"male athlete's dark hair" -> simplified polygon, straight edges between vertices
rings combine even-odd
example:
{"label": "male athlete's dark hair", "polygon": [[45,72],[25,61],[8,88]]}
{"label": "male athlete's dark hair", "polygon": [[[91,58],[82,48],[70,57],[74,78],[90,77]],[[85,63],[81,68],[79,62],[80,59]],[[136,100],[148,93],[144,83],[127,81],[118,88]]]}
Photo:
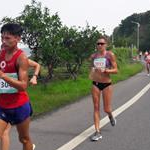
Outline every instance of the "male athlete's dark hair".
{"label": "male athlete's dark hair", "polygon": [[12,35],[21,36],[23,31],[23,28],[21,27],[22,26],[16,23],[6,23],[8,24],[4,24],[1,29],[1,34],[6,32],[7,33],[11,34]]}

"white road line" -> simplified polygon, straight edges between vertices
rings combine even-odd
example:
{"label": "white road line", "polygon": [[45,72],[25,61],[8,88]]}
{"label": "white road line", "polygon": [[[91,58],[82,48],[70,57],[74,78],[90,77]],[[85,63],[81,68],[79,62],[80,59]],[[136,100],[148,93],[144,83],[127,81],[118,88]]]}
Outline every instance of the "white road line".
{"label": "white road line", "polygon": [[[67,143],[56,150],[72,150],[84,141],[95,132],[95,130],[94,125],[90,127],[77,136]],[[114,111],[113,110],[113,114],[115,117],[122,113],[124,111],[132,105],[137,101],[141,98],[140,97],[146,93],[150,87],[150,83],[146,86],[137,94],[127,102],[120,107],[118,108]],[[100,122],[100,124],[101,128],[107,124],[108,122],[109,124],[109,120],[107,116],[103,118]]]}

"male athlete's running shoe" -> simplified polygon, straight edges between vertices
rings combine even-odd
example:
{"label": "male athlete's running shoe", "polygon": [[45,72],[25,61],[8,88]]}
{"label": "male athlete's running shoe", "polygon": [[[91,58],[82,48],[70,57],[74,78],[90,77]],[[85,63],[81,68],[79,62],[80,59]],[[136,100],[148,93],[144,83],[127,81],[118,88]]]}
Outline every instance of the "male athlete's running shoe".
{"label": "male athlete's running shoe", "polygon": [[111,125],[114,126],[115,126],[117,122],[115,118],[111,116],[112,117],[109,117]]}
{"label": "male athlete's running shoe", "polygon": [[96,131],[92,137],[91,136],[91,141],[99,141],[97,140],[102,139],[102,137],[101,133]]}
{"label": "male athlete's running shoe", "polygon": [[34,143],[33,145],[33,150],[35,150],[35,146],[36,147]]}

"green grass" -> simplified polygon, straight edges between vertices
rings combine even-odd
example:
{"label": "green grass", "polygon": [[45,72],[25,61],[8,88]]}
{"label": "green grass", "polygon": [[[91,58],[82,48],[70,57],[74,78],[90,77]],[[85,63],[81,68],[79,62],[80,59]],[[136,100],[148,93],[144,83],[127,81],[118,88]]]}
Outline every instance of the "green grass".
{"label": "green grass", "polygon": [[114,83],[118,83],[116,82],[124,80],[134,75],[143,70],[143,65],[140,63],[134,63],[132,64],[126,64],[121,66],[118,73],[114,75],[112,75],[113,84]]}
{"label": "green grass", "polygon": [[[71,80],[55,81],[48,83],[47,86],[40,84],[36,86],[30,86],[28,89],[28,91],[33,108],[34,112],[34,116],[36,116],[42,114],[46,112],[49,112],[54,110],[60,108],[60,107],[78,100],[82,97],[87,95],[90,94],[91,85],[91,81],[88,79],[88,75],[89,74],[85,73],[78,77],[76,81]],[[133,75],[139,72],[143,69],[143,66],[140,64],[138,64],[134,63],[136,64],[127,65],[123,65],[118,74],[114,75],[112,75],[113,83],[117,83],[119,81],[124,80]]]}

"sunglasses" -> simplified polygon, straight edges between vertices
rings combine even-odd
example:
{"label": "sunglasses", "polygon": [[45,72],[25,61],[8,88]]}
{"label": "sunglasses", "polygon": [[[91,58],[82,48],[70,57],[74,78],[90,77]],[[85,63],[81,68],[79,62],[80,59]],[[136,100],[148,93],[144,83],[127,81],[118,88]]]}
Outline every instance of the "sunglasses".
{"label": "sunglasses", "polygon": [[103,45],[107,43],[105,43],[97,43],[97,45]]}

